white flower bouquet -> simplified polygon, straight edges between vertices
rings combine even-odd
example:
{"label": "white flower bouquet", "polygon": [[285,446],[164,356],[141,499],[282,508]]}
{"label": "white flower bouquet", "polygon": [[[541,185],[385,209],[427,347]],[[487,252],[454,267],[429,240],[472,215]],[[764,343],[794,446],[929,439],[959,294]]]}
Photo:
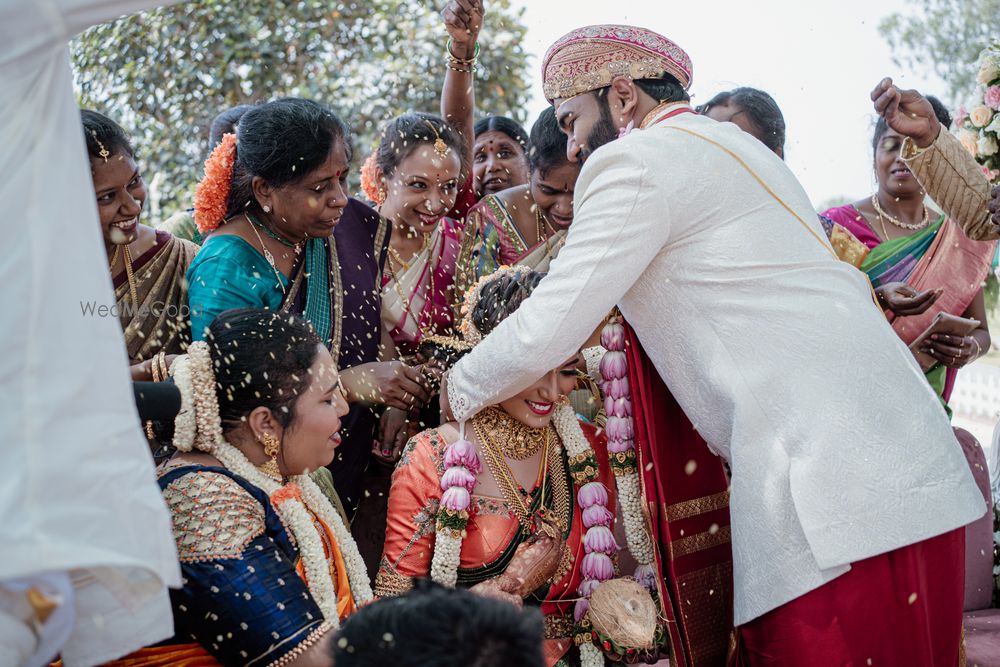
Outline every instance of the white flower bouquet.
{"label": "white flower bouquet", "polygon": [[984,173],[993,185],[1000,183],[1000,42],[996,42],[981,52],[978,64],[977,82],[975,90],[968,104],[959,108],[953,123],[953,130],[960,141],[983,168]]}

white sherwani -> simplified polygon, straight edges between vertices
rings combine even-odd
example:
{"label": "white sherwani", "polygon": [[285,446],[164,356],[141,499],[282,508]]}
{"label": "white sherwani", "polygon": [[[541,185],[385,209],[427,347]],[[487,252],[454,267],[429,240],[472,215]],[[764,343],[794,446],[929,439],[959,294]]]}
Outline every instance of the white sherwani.
{"label": "white sherwani", "polygon": [[[79,112],[74,100],[67,41],[83,29],[128,12],[170,3],[153,0],[0,0],[0,199],[7,207],[2,223],[4,246],[0,259],[3,311],[0,318],[0,594],[0,665],[46,662],[65,637],[45,637],[34,658],[23,658],[35,638],[18,630],[11,620],[25,617],[15,603],[29,586],[76,599],[76,620],[70,605],[63,629],[76,633],[62,651],[67,666],[96,664],[172,635],[172,618],[166,586],[181,584],[168,512],[157,487],[151,458],[136,415],[119,320],[84,315],[82,303],[114,304]],[[76,593],[69,588],[68,571],[74,575]]]}
{"label": "white sherwani", "polygon": [[[448,386],[452,409],[459,421],[521,390],[574,354],[616,303],[633,327],[658,371],[700,434],[732,466],[731,510],[736,624],[743,624],[847,572],[851,563],[961,527],[983,514],[985,506],[943,410],[913,358],[874,305],[866,276],[833,256],[808,197],[784,163],[758,141],[733,125],[686,113],[603,146],[588,159],[577,182],[574,221],[562,251],[533,295],[452,370]],[[802,219],[797,221],[724,147],[736,155]],[[673,128],[695,131],[715,144]]]}

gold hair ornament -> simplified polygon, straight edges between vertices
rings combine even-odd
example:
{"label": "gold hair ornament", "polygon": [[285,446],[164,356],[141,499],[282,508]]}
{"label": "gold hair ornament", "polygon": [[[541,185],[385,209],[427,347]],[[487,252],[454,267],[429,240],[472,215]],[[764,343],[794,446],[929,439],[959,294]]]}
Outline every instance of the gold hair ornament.
{"label": "gold hair ornament", "polygon": [[99,147],[99,155],[107,164],[108,159],[111,154],[106,148],[104,144],[99,140],[97,134],[95,130],[91,130],[91,133],[95,141]]}
{"label": "gold hair ornament", "polygon": [[442,159],[446,158],[449,154],[451,149],[442,139],[438,130],[430,120],[425,120],[425,122],[431,129],[435,136],[435,140],[433,146],[435,153]]}

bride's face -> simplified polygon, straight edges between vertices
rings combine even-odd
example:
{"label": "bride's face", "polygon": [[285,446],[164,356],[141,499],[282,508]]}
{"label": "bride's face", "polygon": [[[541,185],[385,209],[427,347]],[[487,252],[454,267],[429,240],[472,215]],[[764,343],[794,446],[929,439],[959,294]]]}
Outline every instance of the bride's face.
{"label": "bride's face", "polygon": [[314,470],[327,465],[333,460],[335,451],[341,441],[339,432],[342,417],[349,411],[342,391],[336,366],[328,350],[323,346],[319,346],[319,350],[310,372],[310,381],[308,387],[294,402],[295,419],[283,433],[280,461],[283,472],[292,475]]}
{"label": "bride's face", "polygon": [[555,405],[559,401],[576,387],[576,371],[580,358],[578,353],[558,368],[551,371],[520,393],[500,403],[502,409],[517,420],[532,428],[541,428],[547,426],[551,420]]}

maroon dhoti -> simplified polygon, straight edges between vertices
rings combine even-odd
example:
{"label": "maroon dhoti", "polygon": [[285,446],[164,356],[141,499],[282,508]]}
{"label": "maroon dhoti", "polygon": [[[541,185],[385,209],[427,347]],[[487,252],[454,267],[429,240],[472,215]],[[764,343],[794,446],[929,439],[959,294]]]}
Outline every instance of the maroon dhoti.
{"label": "maroon dhoti", "polygon": [[863,666],[952,667],[958,664],[962,638],[962,614],[964,591],[964,546],[965,532],[963,528],[912,545],[854,563],[848,573],[738,628],[735,661],[736,667],[792,667]]}

